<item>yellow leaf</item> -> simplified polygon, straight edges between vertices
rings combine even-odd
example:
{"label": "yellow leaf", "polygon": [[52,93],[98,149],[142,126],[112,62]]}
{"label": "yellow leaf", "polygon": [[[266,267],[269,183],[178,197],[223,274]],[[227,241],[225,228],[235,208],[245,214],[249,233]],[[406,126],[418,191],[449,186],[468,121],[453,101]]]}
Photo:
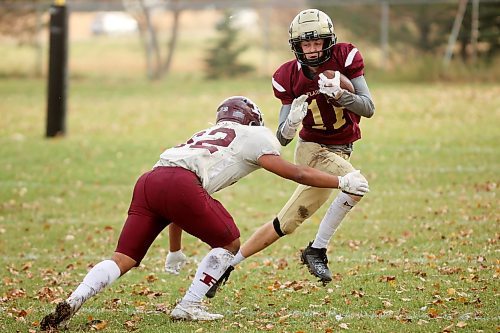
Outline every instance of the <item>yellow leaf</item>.
{"label": "yellow leaf", "polygon": [[430,308],[428,311],[428,313],[429,317],[434,318],[436,318],[437,317],[439,313],[437,309],[433,308]]}

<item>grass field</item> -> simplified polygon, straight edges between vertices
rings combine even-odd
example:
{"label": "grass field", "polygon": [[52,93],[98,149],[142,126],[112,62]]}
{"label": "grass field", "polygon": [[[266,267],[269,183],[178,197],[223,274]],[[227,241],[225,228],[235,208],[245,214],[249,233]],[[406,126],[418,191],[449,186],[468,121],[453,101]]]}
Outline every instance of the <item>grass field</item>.
{"label": "grass field", "polygon": [[[222,321],[211,323],[172,322],[166,314],[183,294],[208,247],[188,235],[184,237],[185,251],[193,260],[178,277],[168,275],[162,271],[168,243],[166,233],[154,243],[142,265],[88,302],[70,322],[69,331],[208,332],[499,332],[500,217],[497,198],[500,164],[500,85],[455,85],[371,84],[377,110],[374,118],[362,120],[363,138],[356,146],[352,162],[370,179],[371,191],[336,233],[328,252],[335,280],[324,288],[298,262],[299,251],[313,238],[326,206],[295,232],[240,265],[224,289],[211,302],[211,308],[226,316]],[[46,89],[44,80],[0,79],[0,274],[0,332],[37,332],[40,319],[74,289],[92,265],[111,255],[128,207],[133,184],[140,173],[151,168],[164,148],[181,142],[213,121],[218,102],[229,95],[244,94],[259,102],[268,126],[275,130],[279,106],[272,94],[269,80],[256,79],[208,82],[180,75],[155,84],[139,80],[73,79],[69,89],[67,137],[45,140]],[[293,190],[295,185],[260,170],[216,195],[234,216],[245,240],[256,228],[275,216]],[[287,159],[293,159],[293,143],[282,152]]]}

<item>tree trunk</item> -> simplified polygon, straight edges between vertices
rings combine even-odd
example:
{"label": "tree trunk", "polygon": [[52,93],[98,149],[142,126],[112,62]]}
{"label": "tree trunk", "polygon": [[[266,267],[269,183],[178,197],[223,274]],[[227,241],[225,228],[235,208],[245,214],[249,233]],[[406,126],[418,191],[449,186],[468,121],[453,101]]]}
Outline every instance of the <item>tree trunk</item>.
{"label": "tree trunk", "polygon": [[167,46],[167,55],[165,61],[162,65],[160,72],[161,77],[167,76],[170,70],[173,57],[176,47],[179,27],[179,23],[181,11],[178,6],[178,0],[172,1],[173,20],[170,39]]}
{"label": "tree trunk", "polygon": [[144,17],[145,25],[146,29],[144,33],[146,52],[148,67],[148,78],[152,80],[158,79],[161,76],[160,71],[161,58],[160,49],[158,43],[156,31],[151,21],[151,16],[150,9],[146,6],[145,6],[143,1],[141,0],[140,4]]}

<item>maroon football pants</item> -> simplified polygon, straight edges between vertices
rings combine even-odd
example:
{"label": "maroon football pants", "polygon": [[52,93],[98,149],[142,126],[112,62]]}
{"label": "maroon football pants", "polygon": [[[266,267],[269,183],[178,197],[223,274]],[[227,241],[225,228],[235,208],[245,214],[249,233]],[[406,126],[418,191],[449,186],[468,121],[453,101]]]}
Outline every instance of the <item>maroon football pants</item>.
{"label": "maroon football pants", "polygon": [[141,176],[136,183],[128,213],[128,217],[121,232],[117,245],[116,252],[124,254],[136,260],[138,265],[159,233],[170,223],[174,223],[190,234],[198,238],[212,247],[222,247],[229,244],[236,239],[240,237],[240,233],[232,217],[220,202],[211,197],[203,187],[196,174],[183,168],[177,167],[157,167]]}

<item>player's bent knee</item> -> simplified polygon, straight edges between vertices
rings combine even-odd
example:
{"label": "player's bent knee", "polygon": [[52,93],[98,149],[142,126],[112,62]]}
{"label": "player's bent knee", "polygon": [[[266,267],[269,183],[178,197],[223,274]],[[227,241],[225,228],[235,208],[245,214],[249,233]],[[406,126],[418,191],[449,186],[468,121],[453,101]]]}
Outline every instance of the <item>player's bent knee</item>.
{"label": "player's bent knee", "polygon": [[121,275],[125,274],[128,271],[132,268],[136,266],[137,262],[137,261],[126,255],[119,252],[114,252],[114,253],[111,259],[115,262],[118,267],[119,267]]}
{"label": "player's bent knee", "polygon": [[291,234],[295,231],[298,225],[295,223],[285,223],[287,224],[282,223],[277,219],[279,218],[275,218],[273,222],[273,225],[276,232],[280,237]]}
{"label": "player's bent knee", "polygon": [[273,226],[275,231],[279,237],[283,237],[285,234],[281,229],[280,223],[277,217],[273,220]]}
{"label": "player's bent knee", "polygon": [[235,255],[238,251],[240,248],[240,239],[238,238],[232,241],[232,242],[225,246],[223,246],[223,248]]}

